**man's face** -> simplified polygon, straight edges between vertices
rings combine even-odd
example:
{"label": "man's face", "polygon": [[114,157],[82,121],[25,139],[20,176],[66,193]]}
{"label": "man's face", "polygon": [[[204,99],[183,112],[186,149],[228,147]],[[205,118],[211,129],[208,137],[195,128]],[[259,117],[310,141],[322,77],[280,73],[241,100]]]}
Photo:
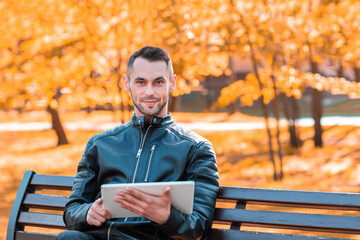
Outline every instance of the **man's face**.
{"label": "man's face", "polygon": [[156,61],[152,62],[140,57],[135,59],[132,69],[130,70],[129,79],[124,74],[123,79],[125,89],[130,92],[135,108],[135,113],[137,117],[143,116],[147,116],[147,120],[150,120],[153,115],[162,116],[166,116],[168,109],[169,92],[174,90],[176,85],[176,75],[170,77],[170,73],[165,61]]}

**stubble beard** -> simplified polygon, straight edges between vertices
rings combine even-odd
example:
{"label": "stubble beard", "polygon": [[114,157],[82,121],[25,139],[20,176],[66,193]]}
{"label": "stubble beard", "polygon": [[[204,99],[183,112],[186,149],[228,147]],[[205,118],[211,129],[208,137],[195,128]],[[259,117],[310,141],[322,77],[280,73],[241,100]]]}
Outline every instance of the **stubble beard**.
{"label": "stubble beard", "polygon": [[[137,102],[132,93],[130,89],[130,91],[132,99],[132,101],[137,110],[146,116],[150,116],[157,115],[163,110],[167,103],[169,98],[169,95],[167,95],[163,102],[161,102],[161,98],[152,97],[150,98],[145,98],[147,97],[140,98],[139,102]],[[147,108],[141,105],[141,101],[143,101],[144,100],[156,100],[156,101],[160,100],[160,103],[152,108]]]}

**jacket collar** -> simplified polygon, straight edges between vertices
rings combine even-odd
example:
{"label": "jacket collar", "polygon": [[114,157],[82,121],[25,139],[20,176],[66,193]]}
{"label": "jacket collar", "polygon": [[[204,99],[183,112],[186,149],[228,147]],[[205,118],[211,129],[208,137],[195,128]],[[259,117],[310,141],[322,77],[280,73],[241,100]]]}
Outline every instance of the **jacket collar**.
{"label": "jacket collar", "polygon": [[[172,118],[170,113],[163,117],[161,117],[154,115],[150,121],[150,125],[159,126],[167,126],[173,123],[174,122]],[[136,117],[135,113],[134,113],[130,122],[132,126],[144,126],[145,122],[145,116],[140,117]]]}

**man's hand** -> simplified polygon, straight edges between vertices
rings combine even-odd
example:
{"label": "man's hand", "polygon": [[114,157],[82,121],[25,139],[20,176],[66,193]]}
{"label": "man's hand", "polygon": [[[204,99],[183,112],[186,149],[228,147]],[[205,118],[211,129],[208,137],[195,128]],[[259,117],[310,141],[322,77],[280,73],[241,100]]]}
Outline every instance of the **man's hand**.
{"label": "man's hand", "polygon": [[133,188],[126,188],[126,192],[124,191],[118,191],[117,193],[119,197],[116,197],[115,200],[116,202],[120,203],[121,207],[125,208],[142,216],[158,224],[162,224],[166,222],[169,217],[171,208],[171,204],[170,187],[168,186],[163,189],[163,196],[155,196],[147,194]]}
{"label": "man's hand", "polygon": [[89,210],[87,214],[86,220],[89,225],[100,226],[106,221],[106,220],[111,218],[111,214],[106,210],[103,208],[102,207],[102,199],[100,198],[93,203]]}

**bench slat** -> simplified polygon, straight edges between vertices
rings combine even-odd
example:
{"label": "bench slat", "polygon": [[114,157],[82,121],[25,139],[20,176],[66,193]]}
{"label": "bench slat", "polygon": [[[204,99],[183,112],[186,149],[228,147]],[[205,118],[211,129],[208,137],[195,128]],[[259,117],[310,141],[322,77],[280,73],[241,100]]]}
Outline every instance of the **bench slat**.
{"label": "bench slat", "polygon": [[15,240],[55,240],[57,235],[49,234],[45,234],[29,232],[17,231],[15,234]]}
{"label": "bench slat", "polygon": [[46,209],[53,210],[63,210],[68,199],[68,197],[62,196],[47,195],[28,193],[25,197],[23,204],[24,205],[29,208],[33,207],[34,208]]}
{"label": "bench slat", "polygon": [[[256,240],[264,239],[269,240],[312,240],[319,239],[328,240],[332,239],[334,240],[334,238],[323,237],[309,236],[291,235],[287,234],[265,233],[258,232],[244,231],[231,230],[217,229],[212,229],[210,234],[208,240],[231,239],[235,239]],[[336,240],[341,240],[340,238],[336,238]]]}
{"label": "bench slat", "polygon": [[360,209],[360,194],[356,193],[335,193],[306,191],[284,190],[265,189],[255,188],[246,188],[228,187],[222,186],[219,190],[218,199],[237,201],[239,199],[247,201],[255,202],[259,204],[265,203],[279,203],[283,206],[285,202],[293,205],[291,206],[302,207],[311,207],[312,204],[317,208],[322,207],[332,207],[333,209],[337,209],[359,211]]}
{"label": "bench slat", "polygon": [[21,212],[18,221],[19,224],[26,226],[30,226],[43,227],[59,229],[67,229],[63,221],[63,217],[62,215],[52,214],[36,213],[28,212]]}
{"label": "bench slat", "polygon": [[221,209],[217,208],[215,211],[214,222],[219,223],[220,221],[231,222],[240,222],[245,225],[254,226],[258,226],[280,228],[286,228],[298,230],[308,230],[324,232],[353,233],[360,234],[360,222],[358,217],[348,216],[338,216],[330,215],[312,214],[277,212],[235,209]]}
{"label": "bench slat", "polygon": [[49,175],[35,174],[31,180],[30,185],[30,187],[44,189],[42,188],[48,189],[67,190],[71,190],[73,185],[74,177],[68,176],[53,175]]}

